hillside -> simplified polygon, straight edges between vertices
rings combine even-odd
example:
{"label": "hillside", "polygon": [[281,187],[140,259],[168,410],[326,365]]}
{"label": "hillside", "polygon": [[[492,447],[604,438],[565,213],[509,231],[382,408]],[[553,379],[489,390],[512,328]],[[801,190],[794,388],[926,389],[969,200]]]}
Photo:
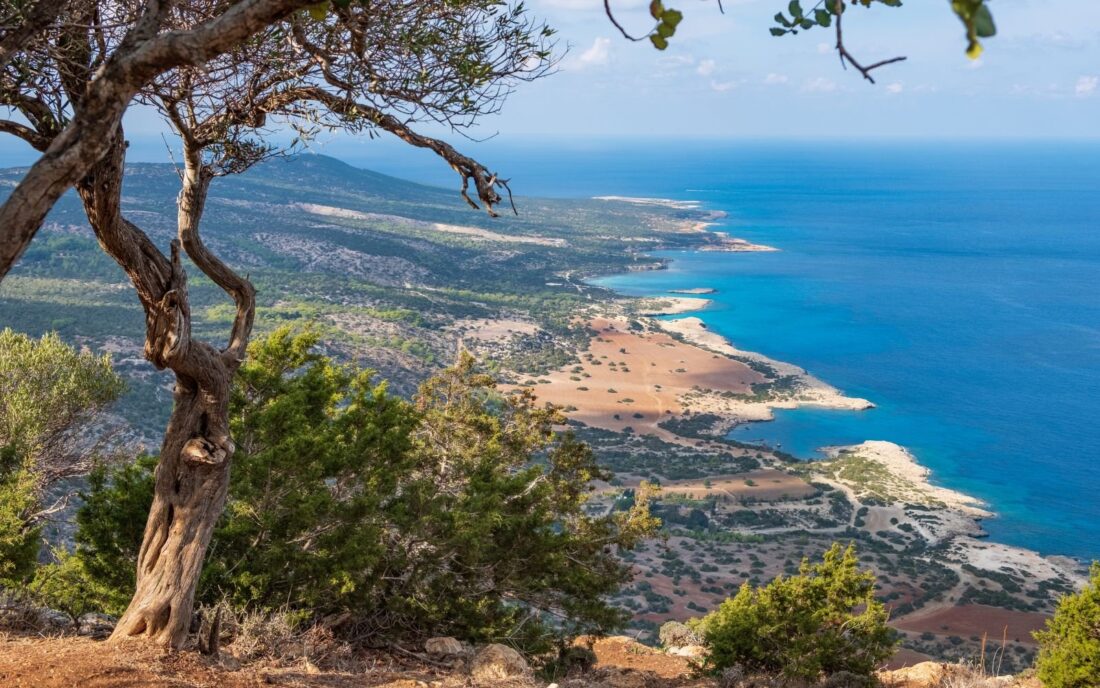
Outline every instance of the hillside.
{"label": "hillside", "polygon": [[[334,355],[374,369],[405,395],[429,373],[451,362],[459,348],[469,349],[506,385],[532,388],[540,399],[561,404],[616,478],[601,488],[600,505],[611,509],[621,494],[648,479],[665,486],[657,510],[667,537],[648,542],[628,557],[639,575],[615,600],[634,615],[631,631],[652,642],[660,624],[708,612],[746,581],[757,584],[796,570],[803,557],[816,557],[835,540],[857,542],[863,564],[873,569],[907,649],[898,661],[973,658],[984,635],[1006,641],[1004,669],[1023,669],[1036,651],[1030,632],[1042,625],[1058,594],[1072,589],[1081,578],[1077,564],[983,541],[979,520],[989,515],[961,496],[934,488],[902,448],[871,442],[838,452],[830,461],[808,466],[772,449],[727,441],[723,432],[731,423],[767,420],[773,408],[809,404],[851,409],[867,408],[794,366],[735,349],[691,319],[668,321],[650,316],[691,310],[706,302],[677,296],[649,304],[619,297],[582,281],[594,275],[664,266],[648,253],[659,249],[767,250],[706,229],[717,216],[690,203],[618,198],[572,200],[516,198],[520,215],[492,219],[467,207],[455,191],[426,187],[351,167],[325,156],[305,156],[265,163],[244,175],[215,180],[204,222],[206,242],[228,262],[250,275],[258,290],[257,332],[266,332],[285,322],[312,323]],[[171,403],[169,381],[141,358],[143,317],[122,272],[98,247],[72,194],[59,204],[17,268],[0,284],[0,325],[35,334],[57,329],[65,339],[110,353],[131,387],[117,411],[137,437],[155,448]],[[174,235],[176,174],[170,165],[130,165],[123,200],[125,213],[164,247]],[[221,292],[194,270],[189,273],[196,327],[205,336],[224,336],[233,314]],[[22,170],[0,170],[0,189],[10,188]]]}

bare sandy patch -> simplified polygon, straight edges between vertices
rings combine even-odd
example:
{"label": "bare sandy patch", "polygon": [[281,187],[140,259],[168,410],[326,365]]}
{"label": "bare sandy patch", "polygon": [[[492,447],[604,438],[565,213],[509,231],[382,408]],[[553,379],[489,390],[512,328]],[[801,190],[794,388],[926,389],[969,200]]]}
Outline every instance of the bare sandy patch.
{"label": "bare sandy patch", "polygon": [[[679,480],[663,482],[661,488],[663,496],[678,495],[693,499],[705,499],[712,496],[724,497],[737,501],[753,500],[758,501],[774,501],[788,499],[800,499],[810,497],[817,493],[816,489],[798,476],[775,469],[764,468],[730,475],[717,475],[704,480]],[[641,481],[637,479],[629,479],[623,482],[625,486],[634,487]]]}
{"label": "bare sandy patch", "polygon": [[1040,613],[1027,612],[975,604],[938,609],[926,614],[914,614],[894,620],[891,625],[902,630],[919,633],[929,632],[937,635],[966,637],[988,635],[990,643],[996,646],[1007,631],[1007,641],[1025,644],[1035,644],[1031,632],[1042,629],[1048,616]]}
{"label": "bare sandy patch", "polygon": [[700,310],[707,307],[712,301],[708,299],[695,297],[675,296],[658,297],[641,299],[636,303],[640,313],[647,316],[670,315],[675,315]]}
{"label": "bare sandy patch", "polygon": [[292,206],[314,215],[372,222],[383,222],[420,228],[425,230],[466,236],[477,240],[537,245],[555,247],[564,247],[568,243],[563,239],[524,235],[507,235],[476,227],[422,221],[395,215],[362,212],[343,208],[307,203],[297,203]]}
{"label": "bare sandy patch", "polygon": [[597,332],[587,352],[583,352],[581,363],[537,378],[533,390],[540,399],[567,407],[570,418],[592,426],[619,431],[630,426],[635,432],[663,434],[657,425],[661,420],[684,410],[679,398],[694,387],[704,387],[740,394],[750,393],[752,384],[764,381],[764,377],[743,363],[677,340],[661,332],[631,331],[624,319],[596,318],[589,325]]}
{"label": "bare sandy patch", "polygon": [[791,408],[802,405],[810,405],[849,410],[861,410],[873,408],[874,404],[865,399],[848,397],[835,388],[811,375],[805,370],[795,365],[779,361],[755,352],[740,350],[719,334],[709,330],[704,322],[696,317],[686,317],[673,320],[663,320],[655,321],[657,325],[670,332],[678,335],[688,342],[724,355],[750,360],[768,366],[781,376],[791,376],[797,380],[797,394],[789,399],[769,401],[767,405],[776,408]]}
{"label": "bare sandy patch", "polygon": [[457,333],[461,339],[468,341],[491,342],[498,342],[505,341],[516,335],[531,335],[537,333],[540,329],[538,325],[531,321],[506,318],[502,319],[465,319],[457,320],[449,329]]}

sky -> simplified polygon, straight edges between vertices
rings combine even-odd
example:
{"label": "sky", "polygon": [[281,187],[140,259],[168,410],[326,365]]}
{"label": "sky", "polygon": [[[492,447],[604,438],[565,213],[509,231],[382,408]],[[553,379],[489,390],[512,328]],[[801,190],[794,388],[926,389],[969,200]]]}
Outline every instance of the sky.
{"label": "sky", "polygon": [[[726,0],[724,15],[711,0],[665,0],[686,14],[667,51],[659,52],[647,44],[631,44],[617,35],[595,0],[533,0],[532,10],[546,17],[571,47],[557,75],[518,91],[495,126],[507,132],[718,137],[1100,137],[1100,3],[1090,0],[990,0],[1000,35],[986,42],[986,53],[976,62],[966,58],[963,28],[945,0],[908,0],[902,8],[856,9],[845,16],[846,45],[865,64],[902,54],[909,60],[875,71],[878,85],[867,84],[855,71],[842,69],[833,49],[833,32],[819,28],[780,38],[769,35],[773,15],[786,6],[785,0]],[[643,33],[648,26],[645,1],[612,0],[612,6],[630,29]]]}
{"label": "sky", "polygon": [[[558,30],[560,62],[556,73],[535,82],[520,84],[499,115],[487,117],[465,135],[478,140],[492,138],[492,147],[589,140],[634,139],[736,139],[965,138],[969,139],[1100,138],[1100,3],[1093,0],[989,0],[999,29],[978,61],[966,58],[964,30],[945,0],[908,0],[903,7],[854,8],[845,19],[846,45],[864,64],[903,54],[908,60],[876,70],[876,86],[841,66],[834,51],[832,31],[817,29],[782,38],[769,35],[773,15],[786,7],[786,0],[724,0],[724,14],[714,0],[666,0],[666,5],[683,10],[685,18],[666,52],[657,51],[648,42],[631,43],[618,34],[604,14],[600,0],[528,0],[530,11]],[[162,123],[151,112],[133,108],[126,121],[132,160],[167,162]],[[326,135],[315,144],[315,151],[348,159],[403,154],[403,143]],[[631,31],[644,34],[651,25],[645,0],[610,0],[617,17]],[[24,164],[33,159],[31,150],[7,137],[0,137],[0,166]],[[426,126],[421,130],[467,148],[479,145],[454,132]]]}

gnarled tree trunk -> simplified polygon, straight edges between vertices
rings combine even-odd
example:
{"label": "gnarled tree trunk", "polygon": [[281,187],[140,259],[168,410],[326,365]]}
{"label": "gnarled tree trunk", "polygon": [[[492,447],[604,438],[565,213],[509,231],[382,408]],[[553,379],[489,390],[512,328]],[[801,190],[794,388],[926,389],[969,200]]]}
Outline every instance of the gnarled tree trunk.
{"label": "gnarled tree trunk", "polygon": [[[254,316],[254,289],[207,250],[197,232],[211,175],[202,165],[198,151],[187,151],[187,164],[179,199],[178,238],[172,242],[171,258],[164,257],[144,232],[121,216],[120,201],[125,145],[121,129],[117,131],[109,153],[77,187],[100,245],[128,272],[146,314],[145,356],[159,369],[171,369],[176,375],[173,411],[164,439],[155,475],[155,494],[139,554],[135,595],[112,635],[112,640],[140,636],[174,648],[183,644],[190,624],[195,592],[208,545],[227,498],[230,461],[235,448],[229,436],[228,405],[232,379],[244,356]],[[238,309],[228,347],[220,351],[206,343],[192,339],[186,276],[181,261],[181,248],[202,271],[234,298]]]}

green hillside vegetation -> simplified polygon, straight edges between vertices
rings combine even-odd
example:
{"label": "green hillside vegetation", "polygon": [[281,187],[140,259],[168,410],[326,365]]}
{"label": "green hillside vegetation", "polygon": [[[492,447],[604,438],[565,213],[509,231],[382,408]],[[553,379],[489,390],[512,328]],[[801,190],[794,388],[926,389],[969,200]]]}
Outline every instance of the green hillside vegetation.
{"label": "green hillside vegetation", "polygon": [[[367,371],[341,365],[316,352],[317,334],[282,328],[253,344],[231,407],[238,447],[228,507],[218,526],[200,585],[199,600],[211,606],[227,601],[233,609],[290,614],[304,623],[343,614],[353,633],[374,642],[448,634],[471,640],[504,641],[529,650],[547,650],[554,636],[606,632],[622,627],[626,616],[606,601],[631,575],[613,552],[632,548],[657,528],[643,493],[629,510],[593,516],[585,509],[594,481],[608,477],[586,445],[551,428],[562,419],[555,409],[537,406],[529,395],[501,396],[488,376],[478,373],[470,356],[426,381],[411,402],[393,395]],[[78,514],[75,552],[39,570],[31,589],[43,602],[77,615],[94,610],[120,614],[132,593],[138,548],[153,492],[153,459],[144,456],[133,463],[99,468],[92,474]]]}
{"label": "green hillside vegetation", "polygon": [[[702,211],[612,201],[517,198],[520,215],[491,219],[470,210],[453,191],[419,185],[353,167],[324,156],[306,155],[266,162],[244,174],[218,179],[212,186],[202,230],[209,244],[229,263],[248,273],[257,290],[257,327],[262,334],[287,323],[313,322],[332,352],[379,370],[398,392],[409,395],[426,376],[454,359],[454,342],[444,331],[462,319],[521,315],[538,323],[545,331],[507,359],[515,368],[537,372],[569,362],[587,337],[573,318],[602,290],[580,284],[582,278],[655,263],[638,249],[685,248],[713,241],[713,235],[680,231],[709,216]],[[122,271],[96,244],[77,198],[70,194],[60,201],[14,271],[0,285],[0,322],[35,335],[51,332],[118,353],[116,364],[132,388],[119,410],[150,437],[158,437],[170,407],[161,388],[169,379],[151,371],[140,356],[143,315]],[[172,165],[128,164],[126,179],[126,212],[135,214],[157,244],[166,245],[174,235],[178,178]],[[206,338],[225,337],[233,318],[220,290],[191,265],[187,268],[196,335]],[[0,200],[26,170],[0,170]]]}

